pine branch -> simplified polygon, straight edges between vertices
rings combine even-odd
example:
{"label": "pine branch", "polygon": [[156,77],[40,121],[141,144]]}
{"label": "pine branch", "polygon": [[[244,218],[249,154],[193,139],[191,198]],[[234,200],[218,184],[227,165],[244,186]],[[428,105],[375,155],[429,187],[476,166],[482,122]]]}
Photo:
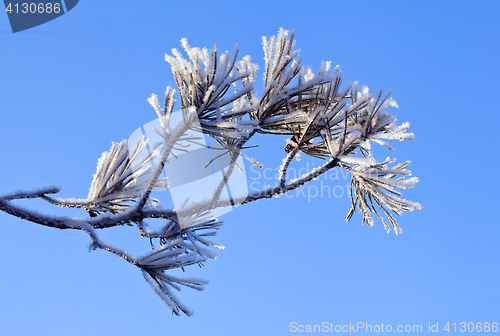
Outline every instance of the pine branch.
{"label": "pine branch", "polygon": [[[399,189],[413,188],[418,180],[408,171],[409,161],[389,167],[394,160],[376,161],[371,152],[371,141],[393,150],[387,140],[410,140],[415,136],[406,132],[410,123],[397,126],[396,119],[386,109],[398,106],[390,96],[392,92],[371,94],[366,86],[359,89],[356,81],[341,89],[342,73],[340,66],[331,69],[331,62],[323,62],[316,73],[304,67],[295,46],[294,32],[280,29],[277,36],[263,38],[264,60],[264,89],[259,97],[255,91],[255,78],[258,67],[248,55],[238,62],[239,45],[233,53],[219,53],[217,45],[210,50],[191,47],[185,38],[180,41],[188,58],[174,48],[165,58],[170,65],[178,90],[167,87],[162,106],[154,93],[148,99],[161,125],[152,130],[161,137],[161,142],[151,143],[140,137],[134,145],[125,140],[114,144],[100,157],[87,199],[63,199],[52,196],[60,190],[54,187],[31,191],[20,191],[0,197],[0,210],[22,219],[53,228],[85,231],[91,239],[90,248],[106,250],[140,269],[146,281],[176,315],[192,313],[173,294],[183,286],[199,290],[205,289],[207,281],[173,276],[169,271],[194,265],[202,265],[206,260],[217,258],[211,248],[222,249],[221,245],[211,241],[223,224],[210,214],[217,208],[246,203],[282,195],[300,187],[335,167],[340,167],[351,173],[351,208],[346,219],[350,219],[358,209],[363,216],[362,223],[373,226],[372,214],[376,215],[388,231],[402,232],[392,215],[421,208],[420,204],[403,199]],[[175,209],[165,209],[150,195],[156,186],[165,186],[166,181],[160,177],[166,166],[180,153],[188,153],[193,143],[217,152],[205,167],[229,154],[232,158],[211,198],[185,204]],[[248,194],[221,199],[222,193],[238,164],[239,155],[262,168],[257,161],[243,154],[243,150],[257,146],[244,146],[256,136],[285,135],[289,137],[276,184]],[[137,257],[100,239],[96,231],[124,225],[135,226],[141,238],[149,238],[152,250],[142,257]],[[86,209],[91,218],[75,218],[45,215],[19,206],[14,201],[39,198],[59,207]],[[301,153],[326,161],[322,165],[294,180],[286,180],[287,172]],[[182,121],[176,125],[170,125],[177,91],[181,105]],[[149,219],[164,219],[164,225],[157,229],[149,229]],[[216,140],[216,146],[199,143],[205,135]]]}

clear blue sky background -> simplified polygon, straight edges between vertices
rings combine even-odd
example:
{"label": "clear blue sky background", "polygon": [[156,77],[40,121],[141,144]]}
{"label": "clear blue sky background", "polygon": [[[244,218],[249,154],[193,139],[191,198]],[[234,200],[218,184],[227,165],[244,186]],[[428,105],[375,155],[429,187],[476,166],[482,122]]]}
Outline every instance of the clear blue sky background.
{"label": "clear blue sky background", "polygon": [[[216,241],[226,246],[217,259],[187,273],[211,281],[204,292],[185,289],[177,296],[195,312],[194,317],[174,317],[133,266],[104,251],[88,252],[89,237],[83,233],[50,229],[0,213],[0,335],[10,335],[274,335],[289,335],[291,321],[303,325],[327,322],[336,325],[363,322],[373,325],[422,325],[426,334],[429,322],[443,328],[446,322],[500,322],[500,260],[498,206],[498,145],[500,74],[500,3],[496,1],[254,1],[81,1],[71,12],[51,22],[22,33],[12,34],[6,14],[0,14],[0,174],[0,193],[56,185],[62,187],[61,197],[86,198],[97,160],[113,141],[120,141],[156,116],[146,100],[153,92],[162,95],[165,86],[175,84],[163,55],[187,36],[192,46],[210,47],[217,42],[222,50],[232,50],[240,42],[242,55],[249,54],[263,69],[261,37],[275,35],[280,27],[297,30],[296,38],[304,63],[316,70],[322,59],[343,66],[345,83],[356,80],[374,90],[382,86],[395,89],[393,96],[401,107],[393,111],[401,122],[410,121],[416,140],[396,144],[396,153],[377,149],[378,160],[389,156],[412,161],[411,171],[421,179],[416,189],[404,192],[404,197],[422,203],[424,210],[404,214],[399,220],[403,235],[387,234],[379,221],[372,229],[362,225],[359,214],[348,223],[344,221],[350,202],[348,197],[282,197],[242,206],[222,217],[225,224]],[[270,167],[279,166],[285,140],[257,141],[270,147],[250,150],[246,153]],[[22,203],[48,213],[82,216],[86,213],[62,211],[36,200]],[[132,250],[147,251],[147,242],[128,238],[132,228],[117,231]],[[347,179],[314,181],[310,186],[346,185]]]}

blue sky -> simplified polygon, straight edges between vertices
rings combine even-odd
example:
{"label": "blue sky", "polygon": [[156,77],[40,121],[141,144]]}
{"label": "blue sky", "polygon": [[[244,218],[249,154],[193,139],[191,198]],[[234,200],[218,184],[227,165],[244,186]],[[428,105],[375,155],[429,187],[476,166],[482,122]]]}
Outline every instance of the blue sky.
{"label": "blue sky", "polygon": [[[225,223],[216,241],[226,246],[216,261],[209,261],[204,268],[188,270],[188,274],[211,281],[203,293],[185,289],[177,296],[196,313],[191,317],[175,317],[153,292],[135,267],[104,251],[88,252],[89,237],[84,233],[45,228],[0,212],[0,254],[3,266],[0,281],[0,335],[136,335],[141,332],[156,335],[289,335],[292,321],[298,325],[366,323],[373,325],[422,325],[426,335],[429,324],[439,323],[440,335],[446,322],[500,322],[500,257],[498,215],[497,130],[500,119],[496,102],[500,88],[500,44],[499,3],[495,1],[317,1],[301,2],[279,1],[188,1],[176,2],[130,1],[110,2],[82,0],[71,12],[49,23],[12,35],[6,14],[0,14],[0,154],[2,158],[0,194],[54,185],[62,187],[60,197],[86,198],[99,155],[156,116],[146,100],[153,92],[162,95],[166,85],[176,85],[163,55],[180,46],[179,40],[186,36],[192,46],[210,47],[217,42],[222,50],[233,50],[236,43],[241,43],[241,56],[248,54],[263,68],[261,37],[275,35],[280,27],[297,30],[296,39],[304,63],[316,69],[324,59],[343,66],[345,84],[354,80],[373,89],[392,88],[400,109],[393,111],[400,122],[409,121],[416,140],[395,143],[396,153],[376,149],[379,161],[389,156],[412,161],[411,170],[420,180],[416,189],[404,191],[405,198],[422,203],[423,209],[398,217],[403,235],[387,234],[379,221],[371,228],[362,225],[358,214],[348,224],[344,220],[350,205],[349,197],[281,197],[241,206],[221,218]],[[255,139],[264,146],[245,153],[273,169],[282,162],[284,139]],[[121,239],[133,249],[146,252],[148,244],[128,228],[103,233],[104,239]],[[36,200],[22,203],[46,213],[85,216],[84,212],[57,209]],[[349,181],[341,177],[315,181],[309,186],[319,188],[325,183],[343,186]],[[247,178],[256,178],[251,169]]]}

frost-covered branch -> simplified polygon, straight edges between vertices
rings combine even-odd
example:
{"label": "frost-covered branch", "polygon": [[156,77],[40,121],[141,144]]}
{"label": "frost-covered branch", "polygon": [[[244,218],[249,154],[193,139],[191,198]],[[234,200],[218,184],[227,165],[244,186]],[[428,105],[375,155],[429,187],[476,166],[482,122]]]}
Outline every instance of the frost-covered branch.
{"label": "frost-covered branch", "polygon": [[358,206],[363,215],[363,222],[372,227],[374,222],[370,214],[374,212],[383,224],[387,231],[390,231],[390,227],[379,213],[377,207],[384,213],[389,220],[392,227],[397,234],[402,232],[389,210],[399,215],[404,211],[411,211],[422,208],[419,203],[409,201],[401,198],[402,194],[393,188],[403,189],[416,187],[417,177],[404,178],[412,173],[406,169],[409,165],[408,160],[389,169],[388,164],[393,163],[395,160],[388,159],[381,163],[370,162],[371,160],[349,167],[346,162],[342,163],[342,167],[352,173],[351,192],[352,207],[346,219],[349,221]]}
{"label": "frost-covered branch", "polygon": [[[398,125],[388,109],[398,107],[388,92],[378,91],[374,94],[356,82],[343,86],[341,66],[331,67],[331,62],[323,62],[316,73],[304,66],[295,47],[294,32],[280,29],[277,36],[263,38],[264,59],[263,92],[259,95],[254,87],[258,67],[248,55],[238,61],[239,45],[233,53],[220,53],[216,45],[211,49],[191,47],[186,39],[180,40],[185,54],[175,48],[165,59],[170,65],[178,89],[167,88],[161,105],[157,95],[152,94],[148,99],[158,118],[158,124],[151,131],[160,137],[159,141],[141,136],[134,142],[126,140],[114,144],[99,158],[87,199],[64,199],[53,196],[60,191],[54,187],[30,191],[20,191],[0,197],[0,210],[22,219],[53,228],[80,230],[90,235],[90,249],[102,249],[120,257],[140,269],[146,281],[175,314],[192,314],[173,294],[183,286],[202,291],[208,283],[204,280],[178,277],[170,274],[173,269],[183,269],[216,258],[215,250],[224,248],[211,240],[223,224],[213,214],[220,209],[282,195],[298,188],[334,168],[339,167],[351,173],[351,208],[346,219],[350,220],[358,209],[365,225],[374,225],[372,214],[377,215],[387,231],[402,232],[392,215],[421,208],[418,203],[403,199],[399,189],[413,188],[418,180],[408,170],[409,162],[393,165],[394,158],[379,162],[372,155],[371,144],[375,143],[394,150],[387,140],[408,140],[414,137],[412,133],[406,133],[410,123]],[[197,167],[181,167],[187,175],[193,168],[208,169],[212,165],[223,166],[216,182],[207,199],[192,200],[188,197],[170,209],[162,207],[159,200],[151,197],[155,188],[168,188],[172,191],[179,183],[168,169],[180,161],[181,155],[193,155],[200,149],[210,151],[211,157]],[[232,178],[244,171],[241,158],[261,168],[261,164],[247,154],[249,149],[258,146],[258,139],[263,136],[288,136],[276,184],[244,195],[224,193]],[[142,256],[135,256],[100,239],[97,231],[125,225],[136,228],[140,237],[148,241],[148,252]],[[45,215],[17,204],[37,197],[59,207],[86,209],[89,217],[79,218]],[[287,171],[302,154],[324,161],[322,165],[293,180],[287,179]],[[179,122],[174,116],[177,92],[183,118]],[[150,219],[162,220],[162,226],[151,227]],[[214,144],[205,144],[204,137],[210,138]],[[200,190],[191,190],[194,195]]]}

